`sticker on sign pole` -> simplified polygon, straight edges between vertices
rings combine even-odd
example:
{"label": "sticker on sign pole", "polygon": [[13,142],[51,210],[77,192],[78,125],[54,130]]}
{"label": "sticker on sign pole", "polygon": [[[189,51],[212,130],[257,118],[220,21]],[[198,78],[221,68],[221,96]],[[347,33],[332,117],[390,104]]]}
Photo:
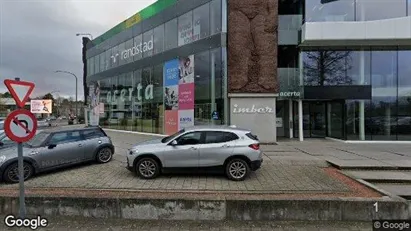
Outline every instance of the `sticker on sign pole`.
{"label": "sticker on sign pole", "polygon": [[9,138],[13,141],[20,143],[26,142],[33,138],[36,133],[37,129],[37,121],[34,115],[27,110],[20,109],[12,112],[6,119],[4,123],[4,129],[7,136]]}

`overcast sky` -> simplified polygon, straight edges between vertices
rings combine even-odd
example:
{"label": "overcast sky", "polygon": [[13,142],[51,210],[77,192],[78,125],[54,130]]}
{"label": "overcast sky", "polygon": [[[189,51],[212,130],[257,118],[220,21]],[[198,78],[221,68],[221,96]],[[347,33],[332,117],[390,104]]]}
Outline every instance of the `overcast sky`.
{"label": "overcast sky", "polygon": [[35,82],[36,88],[32,96],[43,95],[48,92],[59,91],[55,96],[75,96],[75,78],[70,75],[59,73],[54,73],[55,70],[62,70],[74,73],[78,78],[79,99],[83,98],[82,74],[83,69],[82,58],[82,38],[74,35],[78,33],[90,33],[95,38],[147,6],[155,2],[156,0],[30,0],[0,0],[0,93],[7,91],[2,80],[19,77],[23,80]]}

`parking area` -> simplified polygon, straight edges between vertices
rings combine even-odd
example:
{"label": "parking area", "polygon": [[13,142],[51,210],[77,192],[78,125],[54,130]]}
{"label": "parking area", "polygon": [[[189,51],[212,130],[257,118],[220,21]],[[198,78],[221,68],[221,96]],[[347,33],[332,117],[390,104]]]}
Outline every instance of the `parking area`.
{"label": "parking area", "polygon": [[[122,189],[143,190],[200,191],[232,191],[248,193],[300,193],[309,192],[314,193],[319,192],[324,193],[347,192],[350,190],[347,185],[332,177],[324,170],[327,165],[324,161],[303,161],[285,162],[273,161],[269,155],[265,155],[263,166],[257,171],[252,173],[249,178],[241,182],[234,182],[227,179],[222,175],[200,175],[196,174],[188,175],[165,175],[153,180],[146,180],[140,179],[125,168],[127,151],[132,145],[139,142],[158,137],[126,133],[107,131],[108,135],[111,137],[116,148],[116,153],[113,159],[110,163],[101,165],[97,164],[91,164],[73,167],[68,169],[39,175],[27,181],[25,185],[29,188],[74,188],[97,189]],[[1,184],[0,188],[18,188],[18,184],[11,185]]]}

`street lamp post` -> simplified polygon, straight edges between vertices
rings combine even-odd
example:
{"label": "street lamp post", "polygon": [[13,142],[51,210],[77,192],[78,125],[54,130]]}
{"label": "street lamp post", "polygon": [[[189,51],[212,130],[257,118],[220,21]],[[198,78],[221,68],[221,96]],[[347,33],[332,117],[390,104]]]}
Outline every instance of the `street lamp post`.
{"label": "street lamp post", "polygon": [[70,72],[66,71],[57,70],[57,71],[54,72],[57,73],[64,73],[69,74],[75,77],[76,81],[75,83],[76,85],[76,94],[75,103],[76,113],[77,121],[78,119],[78,102],[77,104],[78,98],[78,79],[76,75]]}
{"label": "street lamp post", "polygon": [[76,33],[76,36],[85,35],[91,36],[90,37],[90,39],[93,40],[93,36],[89,33]]}

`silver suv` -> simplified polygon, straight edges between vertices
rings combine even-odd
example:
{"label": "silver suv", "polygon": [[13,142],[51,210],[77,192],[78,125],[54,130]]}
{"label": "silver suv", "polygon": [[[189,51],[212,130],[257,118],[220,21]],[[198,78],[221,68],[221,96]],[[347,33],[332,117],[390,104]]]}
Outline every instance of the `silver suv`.
{"label": "silver suv", "polygon": [[244,180],[250,172],[259,169],[263,161],[258,138],[248,130],[240,129],[228,126],[198,126],[190,128],[183,129],[173,135],[160,139],[152,140],[137,144],[130,149],[127,158],[127,168],[131,171],[137,173],[138,176],[145,179],[151,179],[157,177],[160,173],[175,170],[187,170],[191,172],[196,172],[199,170],[219,170],[225,173],[229,179],[237,181]]}
{"label": "silver suv", "polygon": [[[31,140],[24,144],[23,150],[24,164],[24,176],[25,180],[37,173],[55,169],[61,168],[75,164],[91,161],[95,161],[99,163],[106,163],[111,161],[115,150],[111,140],[101,128],[97,127],[86,127],[84,128],[51,130],[45,130],[39,133]],[[0,175],[4,181],[11,183],[17,183],[19,180],[17,158],[17,147],[15,146],[1,150],[0,157]]]}

